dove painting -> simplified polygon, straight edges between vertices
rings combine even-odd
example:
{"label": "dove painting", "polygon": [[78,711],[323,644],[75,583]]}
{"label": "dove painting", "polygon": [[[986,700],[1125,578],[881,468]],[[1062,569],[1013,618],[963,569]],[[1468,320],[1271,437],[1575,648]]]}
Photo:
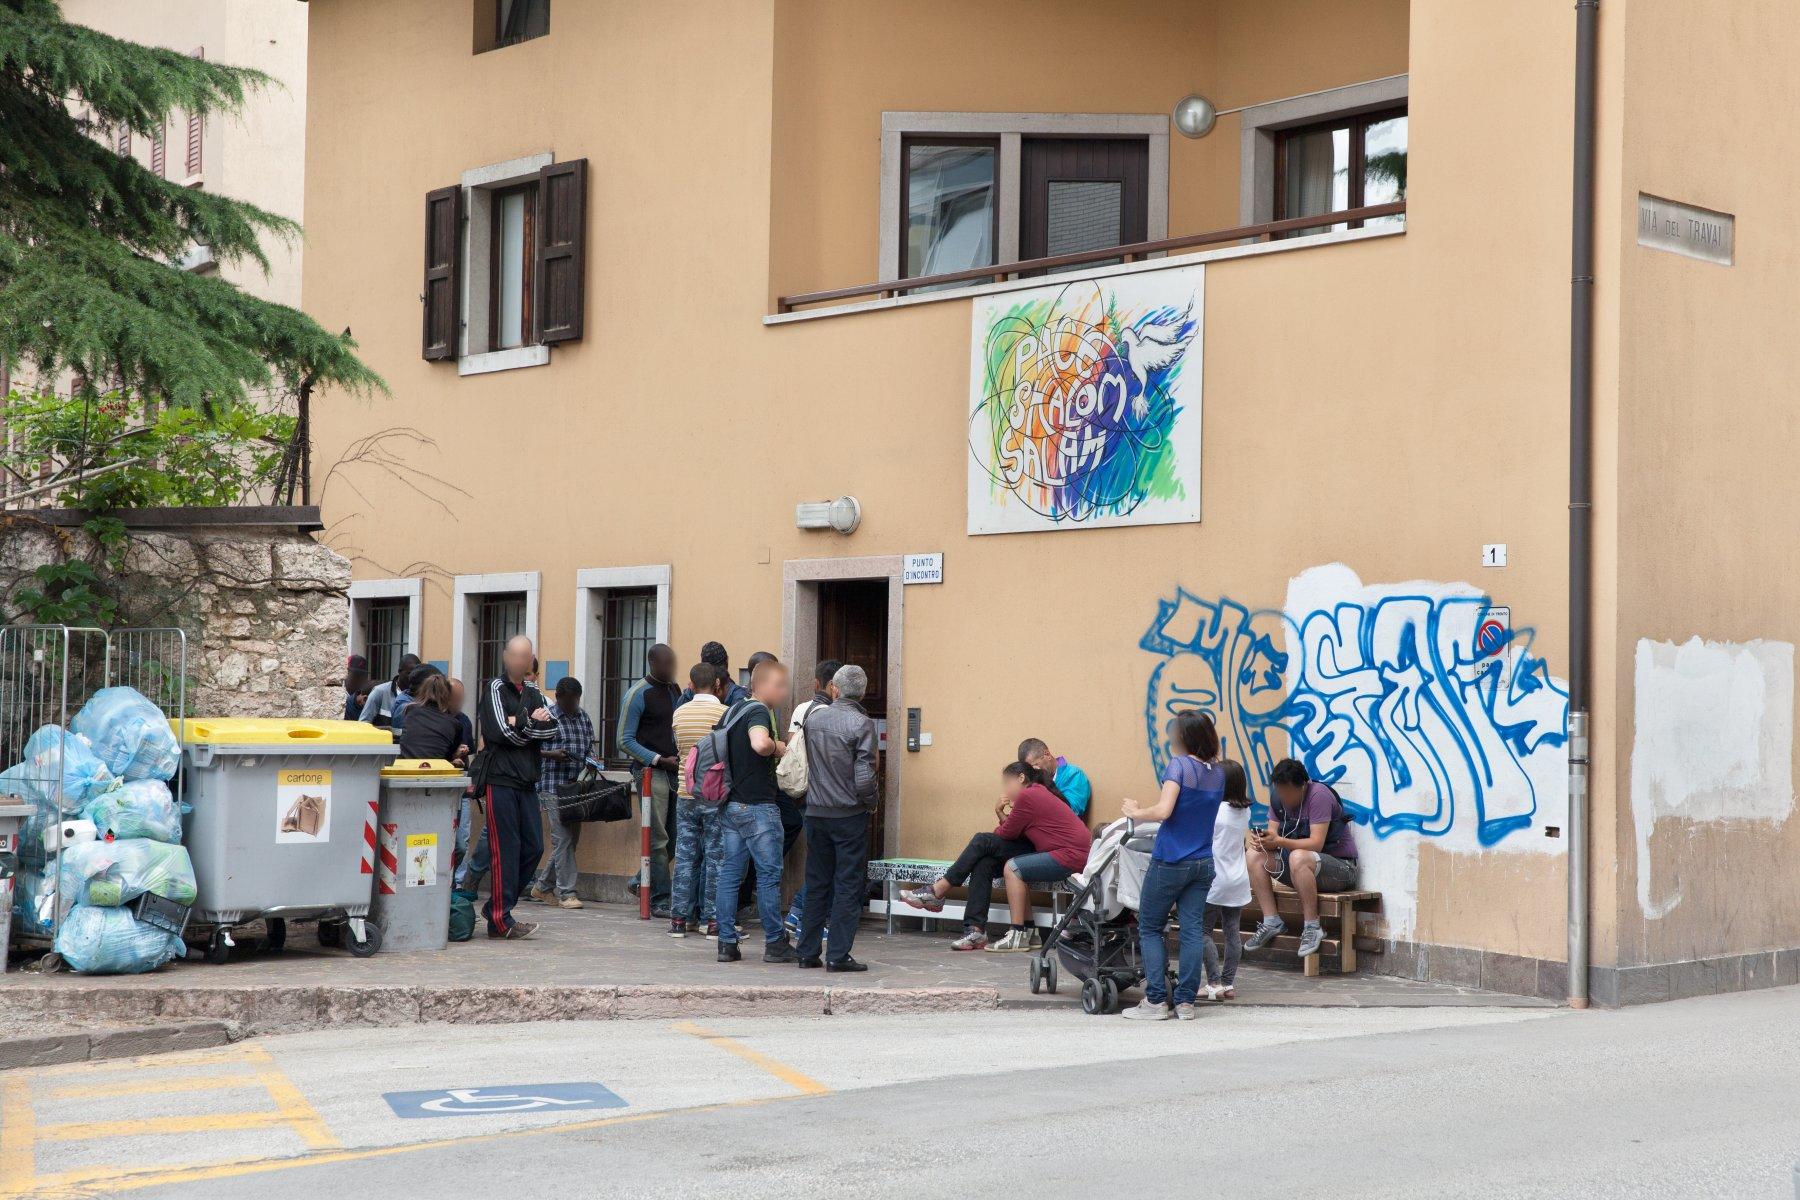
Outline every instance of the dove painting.
{"label": "dove painting", "polygon": [[989,295],[973,302],[968,532],[981,534],[1191,522],[1200,520],[1203,265]]}

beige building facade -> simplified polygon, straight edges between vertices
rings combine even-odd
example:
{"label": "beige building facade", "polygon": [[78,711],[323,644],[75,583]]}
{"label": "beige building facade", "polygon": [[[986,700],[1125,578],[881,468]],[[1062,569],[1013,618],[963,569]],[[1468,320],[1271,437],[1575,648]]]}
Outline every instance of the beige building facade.
{"label": "beige building facade", "polygon": [[[944,859],[989,819],[998,772],[1023,736],[1041,737],[1093,776],[1096,825],[1156,788],[1170,712],[1209,708],[1264,799],[1269,767],[1293,753],[1355,809],[1365,878],[1383,909],[1363,930],[1364,968],[1560,997],[1567,993],[1570,202],[1575,27],[1567,3],[1475,6],[1450,0],[963,3],[311,0],[304,307],[328,327],[350,326],[391,397],[320,402],[316,456],[330,543],[354,561],[352,646],[387,664],[411,649],[473,683],[509,632],[534,636],[549,680],[572,672],[604,733],[650,642],[774,652],[804,673],[823,656],[869,665],[887,727],[879,854]],[[1771,125],[1797,16],[1770,0],[1731,6],[1604,0],[1599,38],[1591,855],[1592,995],[1607,1004],[1793,980],[1800,965],[1800,893],[1781,866],[1793,856],[1793,658],[1800,608],[1782,532],[1798,501],[1784,464],[1800,434],[1780,385],[1793,375],[1789,273],[1800,239],[1779,216],[1799,135]],[[586,884],[604,893],[636,869],[636,828],[591,827],[580,853]],[[1099,249],[1286,220],[1313,224],[1101,260]],[[803,293],[989,267],[988,277],[798,302]],[[1212,102],[1217,124],[1191,138],[1170,117],[1193,94]],[[1072,268],[995,279],[1008,261],[1087,252]]]}

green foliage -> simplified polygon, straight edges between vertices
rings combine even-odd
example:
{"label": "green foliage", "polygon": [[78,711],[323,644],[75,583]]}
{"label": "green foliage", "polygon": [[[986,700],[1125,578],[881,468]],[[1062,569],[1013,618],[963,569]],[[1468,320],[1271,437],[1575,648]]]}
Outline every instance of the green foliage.
{"label": "green foliage", "polygon": [[270,482],[295,426],[293,417],[261,411],[249,402],[235,401],[214,406],[210,414],[186,408],[155,408],[144,401],[114,393],[88,398],[14,394],[7,399],[7,418],[14,446],[0,461],[25,480],[87,477],[60,492],[63,505],[95,510],[142,507],[224,506],[239,503]]}
{"label": "green foliage", "polygon": [[84,560],[76,560],[39,566],[32,574],[35,584],[19,587],[13,601],[33,624],[63,624],[106,628],[111,626],[118,614],[117,600],[107,594],[95,568]]}
{"label": "green foliage", "polygon": [[298,237],[294,223],[241,201],[159,177],[90,136],[96,131],[126,127],[148,138],[175,113],[226,114],[240,108],[247,90],[270,82],[263,74],[116,39],[64,20],[55,0],[0,0],[0,213],[0,364],[30,363],[47,377],[65,369],[179,406],[209,410],[276,386],[293,392],[308,379],[364,393],[384,386],[356,357],[348,335],[332,335],[299,311],[252,297],[216,276],[183,271],[172,263],[194,245],[210,246],[216,262],[267,264],[260,239]]}

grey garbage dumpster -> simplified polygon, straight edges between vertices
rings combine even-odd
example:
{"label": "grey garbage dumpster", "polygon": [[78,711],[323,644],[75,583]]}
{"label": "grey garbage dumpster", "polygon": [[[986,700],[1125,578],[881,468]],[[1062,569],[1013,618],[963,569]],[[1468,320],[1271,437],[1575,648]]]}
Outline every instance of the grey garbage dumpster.
{"label": "grey garbage dumpster", "polygon": [[[224,963],[229,954],[231,928],[258,919],[267,921],[272,948],[282,944],[288,920],[348,921],[350,953],[360,957],[371,955],[381,946],[379,930],[366,923],[374,877],[379,771],[398,754],[389,731],[362,722],[273,718],[191,718],[182,723],[188,812],[184,819],[184,839],[195,870],[197,894],[192,921],[214,927],[207,960]],[[341,937],[335,925],[321,923],[321,940],[333,945]]]}
{"label": "grey garbage dumpster", "polygon": [[379,855],[370,919],[380,930],[381,943],[387,950],[441,950],[447,946],[449,911],[453,878],[454,825],[468,778],[461,769],[444,760],[400,760],[380,772]]}

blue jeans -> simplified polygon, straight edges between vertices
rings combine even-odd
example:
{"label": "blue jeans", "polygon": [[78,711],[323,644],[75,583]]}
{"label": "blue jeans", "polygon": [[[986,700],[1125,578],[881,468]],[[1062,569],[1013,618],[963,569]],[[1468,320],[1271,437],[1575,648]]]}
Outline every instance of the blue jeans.
{"label": "blue jeans", "polygon": [[1205,911],[1206,899],[1214,877],[1214,865],[1210,857],[1174,862],[1152,861],[1146,873],[1140,894],[1139,923],[1146,998],[1155,1004],[1168,1001],[1166,984],[1167,956],[1165,933],[1172,908],[1179,916],[1179,976],[1173,999],[1177,1005],[1196,1001],[1204,969]]}
{"label": "blue jeans", "polygon": [[703,924],[714,920],[719,867],[721,826],[718,810],[695,800],[680,797],[676,803],[675,862],[673,876],[671,909],[673,917]]}
{"label": "blue jeans", "polygon": [[720,943],[734,943],[739,939],[735,921],[737,895],[748,862],[755,861],[756,901],[766,943],[774,943],[784,938],[780,901],[783,831],[779,810],[772,804],[747,805],[729,800],[719,811],[720,859],[715,897]]}

